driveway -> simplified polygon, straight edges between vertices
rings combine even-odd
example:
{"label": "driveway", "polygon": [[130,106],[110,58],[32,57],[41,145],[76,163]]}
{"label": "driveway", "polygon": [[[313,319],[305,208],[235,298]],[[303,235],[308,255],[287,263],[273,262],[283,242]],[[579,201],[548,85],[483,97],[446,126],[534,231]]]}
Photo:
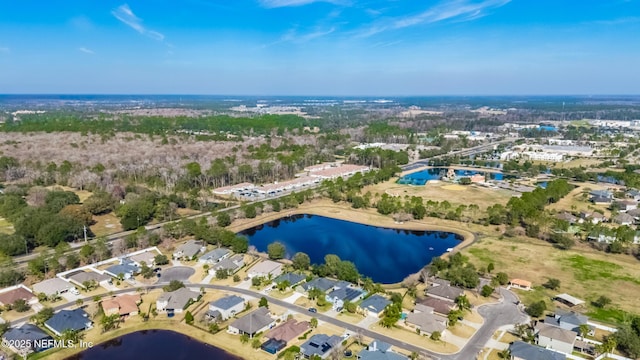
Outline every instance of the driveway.
{"label": "driveway", "polygon": [[194,268],[182,266],[177,267],[172,267],[161,271],[161,276],[158,281],[160,283],[168,283],[174,280],[184,282],[188,282],[188,280],[195,272]]}

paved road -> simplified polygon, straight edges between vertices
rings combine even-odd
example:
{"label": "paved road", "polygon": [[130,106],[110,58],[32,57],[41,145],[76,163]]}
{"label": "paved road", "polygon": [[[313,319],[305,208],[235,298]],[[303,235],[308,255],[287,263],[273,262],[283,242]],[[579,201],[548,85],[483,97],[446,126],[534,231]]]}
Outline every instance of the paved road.
{"label": "paved road", "polygon": [[[366,337],[378,339],[399,348],[429,356],[433,359],[444,360],[473,360],[479,352],[500,326],[527,321],[527,316],[522,313],[515,304],[517,300],[516,296],[508,290],[500,289],[504,300],[498,304],[487,305],[478,309],[479,313],[485,318],[485,322],[462,350],[452,355],[439,354],[414,345],[408,344],[400,340],[382,335],[365,328],[354,325],[320,313],[313,314],[318,320],[344,328],[353,334],[359,333]],[[235,287],[211,284],[190,284],[186,286],[232,292],[258,298],[266,295],[259,292]],[[308,309],[287,302],[279,299],[272,298],[267,295],[269,302],[289,310],[305,314],[308,313]],[[75,302],[69,302],[52,308],[56,311],[75,305]],[[29,320],[29,315],[12,321],[12,326]],[[150,290],[162,288],[165,284],[154,284],[142,288]],[[115,295],[132,292],[132,289],[123,289],[111,292]],[[87,302],[93,301],[93,297],[86,297],[82,301]]]}
{"label": "paved road", "polygon": [[463,349],[455,355],[447,356],[442,356],[442,359],[455,360],[466,360],[475,359],[481,350],[498,328],[504,325],[524,323],[522,322],[528,322],[528,316],[521,312],[516,304],[517,298],[512,292],[500,287],[500,293],[504,299],[498,304],[486,305],[479,308],[478,311],[485,321],[483,325],[474,335]]}

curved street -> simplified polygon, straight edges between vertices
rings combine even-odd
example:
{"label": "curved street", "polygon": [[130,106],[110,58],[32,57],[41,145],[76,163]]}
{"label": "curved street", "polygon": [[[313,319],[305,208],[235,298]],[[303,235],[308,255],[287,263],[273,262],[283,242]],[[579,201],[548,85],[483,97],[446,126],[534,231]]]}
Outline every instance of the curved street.
{"label": "curved street", "polygon": [[[452,354],[440,354],[372,331],[337,319],[320,313],[313,314],[318,320],[344,328],[354,334],[358,333],[370,338],[375,338],[388,343],[396,347],[420,354],[426,355],[435,360],[465,360],[474,359],[499,327],[504,325],[521,323],[527,321],[528,317],[522,313],[516,304],[518,299],[511,291],[500,288],[502,299],[499,303],[486,305],[479,307],[478,312],[485,320],[482,326],[459,352]],[[307,314],[307,309],[269,296],[256,291],[229,286],[210,284],[199,284],[184,284],[188,287],[193,287],[239,293],[256,298],[267,297],[271,303],[292,311]],[[162,288],[166,283],[140,287],[140,289],[152,290]],[[75,302],[70,302],[53,307],[56,311],[75,305]],[[111,292],[114,295],[129,293],[136,289],[122,289]],[[29,320],[30,316],[26,316],[12,321],[12,326]],[[93,301],[94,297],[87,297],[82,300],[86,302]]]}

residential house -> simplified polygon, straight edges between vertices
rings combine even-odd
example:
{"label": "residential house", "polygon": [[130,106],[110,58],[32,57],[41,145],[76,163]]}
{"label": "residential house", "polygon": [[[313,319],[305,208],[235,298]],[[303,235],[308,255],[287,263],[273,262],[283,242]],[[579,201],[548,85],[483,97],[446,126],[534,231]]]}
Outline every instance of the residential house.
{"label": "residential house", "polygon": [[556,217],[557,219],[568,222],[570,224],[575,224],[578,220],[579,219],[575,216],[567,212],[563,212],[556,215]]}
{"label": "residential house", "polygon": [[626,192],[626,196],[631,199],[637,202],[638,201],[640,201],[640,191],[635,189],[631,189]]}
{"label": "residential house", "polygon": [[511,360],[566,360],[566,355],[560,353],[545,349],[541,347],[533,345],[520,341],[514,341],[509,347],[511,355]]}
{"label": "residential house", "polygon": [[340,337],[335,335],[329,336],[325,334],[315,334],[308,340],[300,346],[301,352],[304,358],[308,359],[315,355],[322,359],[326,359],[337,346],[344,340]]}
{"label": "residential house", "polygon": [[132,255],[127,258],[137,267],[142,267],[142,263],[144,263],[148,266],[151,267],[155,266],[155,257],[160,254],[156,251],[151,250]]}
{"label": "residential house", "polygon": [[615,242],[617,239],[615,235],[609,235],[595,231],[586,236],[589,241],[595,241],[601,243],[607,243],[607,244]]}
{"label": "residential house", "polygon": [[70,282],[86,290],[86,285],[90,283],[95,283],[96,287],[97,286],[102,283],[109,282],[111,281],[111,277],[107,275],[102,274],[92,271],[78,271],[67,274],[66,277]]}
{"label": "residential house", "polygon": [[448,318],[434,313],[433,308],[419,304],[416,304],[414,311],[408,314],[405,320],[407,325],[420,331],[421,334],[425,334],[430,336],[433,332],[443,332],[447,327]]}
{"label": "residential house", "polygon": [[515,288],[523,290],[531,290],[532,283],[530,281],[519,279],[511,279],[509,283],[513,289],[514,288]]}
{"label": "residential house", "polygon": [[47,349],[47,347],[39,346],[36,343],[54,339],[49,334],[35,325],[26,323],[21,326],[9,329],[2,335],[3,345],[7,346],[15,352],[19,353],[23,351],[28,352],[38,352]]}
{"label": "residential house", "polygon": [[265,336],[266,338],[282,341],[286,344],[290,341],[296,339],[310,329],[310,323],[307,321],[299,321],[292,319],[287,321],[269,331]]}
{"label": "residential house", "polygon": [[21,284],[19,285],[4,289],[0,295],[0,306],[12,305],[19,300],[23,300],[29,304],[33,305],[37,303],[38,301],[37,297],[33,293],[33,292],[24,285]]}
{"label": "residential house", "polygon": [[558,301],[570,307],[573,307],[583,305],[585,302],[582,300],[565,293],[554,296],[554,300]]}
{"label": "residential house", "polygon": [[231,255],[231,251],[225,248],[217,248],[201,256],[198,260],[198,262],[211,265],[218,263],[222,260],[227,258]]}
{"label": "residential house", "polygon": [[455,303],[449,301],[428,297],[419,301],[418,305],[419,304],[429,307],[433,309],[434,313],[446,316],[456,307]]}
{"label": "residential house", "polygon": [[156,303],[156,307],[158,311],[164,311],[171,312],[180,313],[188,306],[190,302],[194,302],[197,301],[201,294],[184,287],[179,289],[172,292],[165,292],[157,299]]}
{"label": "residential house", "polygon": [[274,281],[275,284],[279,284],[283,282],[288,282],[289,286],[293,288],[294,287],[305,280],[306,276],[301,274],[291,273],[286,273],[277,277]]}
{"label": "residential house", "polygon": [[203,241],[190,240],[185,243],[179,246],[173,254],[173,259],[183,259],[190,260],[194,258],[198,253],[206,251],[206,246],[205,248]]}
{"label": "residential house", "polygon": [[342,287],[335,287],[330,293],[326,294],[325,298],[329,303],[333,304],[333,309],[337,311],[341,311],[343,307],[345,302],[356,302],[364,297],[365,293],[362,289],[356,288],[350,286],[346,286],[345,287],[343,283]]}
{"label": "residential house", "polygon": [[550,316],[546,316],[544,322],[545,324],[559,327],[563,329],[572,331],[580,334],[580,325],[587,325],[590,330],[589,335],[595,335],[595,330],[593,326],[588,325],[589,317],[573,312],[569,312],[558,310],[554,315]]}
{"label": "residential house", "polygon": [[584,211],[580,213],[580,218],[586,220],[584,221],[589,221],[593,224],[597,224],[603,222],[607,220],[605,216],[602,214],[598,212],[584,212]]}
{"label": "residential house", "polygon": [[35,284],[32,287],[35,293],[40,294],[40,293],[44,294],[48,297],[59,294],[67,293],[70,290],[75,288],[75,286],[69,282],[57,277],[56,278],[48,279]]}
{"label": "residential house", "polygon": [[617,207],[620,213],[625,213],[632,210],[638,209],[638,202],[631,200],[621,200],[614,202],[615,207]]}
{"label": "residential house", "polygon": [[227,332],[233,334],[246,334],[252,337],[256,334],[265,331],[274,327],[276,323],[274,319],[271,316],[267,307],[259,307],[259,308],[241,318],[236,320],[228,326]]}
{"label": "residential house", "polygon": [[267,278],[271,276],[273,278],[277,277],[282,273],[282,269],[283,265],[277,262],[269,260],[264,260],[254,266],[249,270],[247,274],[249,278],[258,277],[263,277]]}
{"label": "residential house", "polygon": [[45,327],[52,331],[55,335],[60,336],[64,331],[69,330],[79,331],[91,328],[93,324],[88,315],[84,310],[79,308],[72,310],[61,310],[44,323]]}
{"label": "residential house", "polygon": [[121,278],[127,280],[133,277],[140,272],[140,268],[130,259],[122,258],[124,259],[120,259],[119,264],[115,265],[109,267],[104,270],[105,274],[106,274],[115,278]]}
{"label": "residential house", "polygon": [[128,316],[137,315],[139,310],[138,307],[142,300],[140,294],[123,294],[110,299],[106,299],[101,302],[102,307],[105,315],[109,316],[112,315],[117,314],[121,316]]}
{"label": "residential house", "polygon": [[452,302],[455,302],[456,298],[464,294],[464,290],[457,287],[452,286],[448,284],[444,285],[432,286],[426,290],[426,294],[431,297]]}
{"label": "residential house", "polygon": [[241,254],[235,254],[237,255],[223,259],[209,267],[208,273],[215,276],[216,272],[221,270],[226,271],[230,274],[233,274],[239,270],[244,266],[244,256]]}
{"label": "residential house", "polygon": [[566,354],[570,354],[573,352],[574,344],[576,340],[577,334],[576,332],[544,323],[538,323],[535,329],[536,333],[535,338],[538,345],[546,348],[555,350]]}
{"label": "residential house", "polygon": [[209,309],[206,314],[207,318],[225,320],[234,316],[245,309],[246,300],[240,296],[234,295],[229,295],[209,303]]}
{"label": "residential house", "polygon": [[302,284],[301,286],[304,292],[307,292],[312,289],[317,289],[323,292],[326,292],[333,288],[337,283],[337,281],[325,278],[315,278],[310,281]]}
{"label": "residential house", "polygon": [[613,219],[614,222],[621,225],[632,225],[635,221],[634,217],[628,214],[624,213],[621,213],[616,216]]}
{"label": "residential house", "polygon": [[384,297],[378,294],[374,294],[361,302],[359,306],[359,311],[363,313],[366,316],[380,317],[388,305],[391,304],[391,301]]}
{"label": "residential house", "polygon": [[590,192],[590,201],[596,204],[610,204],[613,200],[614,197],[612,192],[607,190],[595,190]]}
{"label": "residential house", "polygon": [[627,214],[633,217],[634,217],[635,220],[640,220],[640,209],[635,209],[627,211]]}
{"label": "residential house", "polygon": [[374,340],[367,348],[363,350],[357,355],[356,359],[363,360],[407,360],[408,358],[391,350],[391,345],[377,340]]}

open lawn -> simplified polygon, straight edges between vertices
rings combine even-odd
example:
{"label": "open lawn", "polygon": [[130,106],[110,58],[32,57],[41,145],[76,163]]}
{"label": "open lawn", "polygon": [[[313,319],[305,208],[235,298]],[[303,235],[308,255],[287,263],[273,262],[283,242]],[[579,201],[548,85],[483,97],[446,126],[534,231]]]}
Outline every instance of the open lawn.
{"label": "open lawn", "polygon": [[[559,250],[540,240],[523,237],[505,238],[488,237],[478,241],[462,251],[477,267],[486,267],[489,262],[493,262],[496,268],[495,272],[505,271],[511,278],[525,279],[534,282],[534,291],[516,291],[525,304],[540,300],[546,300],[548,305],[552,305],[550,300],[554,295],[565,292],[589,302],[603,294],[612,299],[610,307],[632,312],[638,312],[636,299],[640,296],[640,263],[631,256],[608,254],[597,251],[584,244],[577,244],[573,249],[566,251]],[[617,323],[621,315],[615,311],[606,309],[597,311],[589,303],[586,310],[591,311],[593,318]],[[560,279],[561,287],[555,291],[541,287],[550,278]]]}
{"label": "open lawn", "polygon": [[599,164],[602,162],[602,159],[588,158],[578,158],[565,162],[560,162],[555,164],[556,169],[557,168],[569,168],[584,167],[588,168]]}
{"label": "open lawn", "polygon": [[470,338],[476,331],[476,329],[461,323],[457,323],[456,325],[448,328],[447,331],[448,331],[452,334],[462,338]]}
{"label": "open lawn", "polygon": [[[606,205],[597,205],[590,202],[588,194],[591,190],[604,190],[608,188],[603,184],[581,183],[576,183],[577,187],[572,190],[569,194],[561,199],[557,202],[546,207],[547,209],[559,211],[566,211],[570,212],[577,211],[584,211],[591,212],[596,209],[602,210],[605,216],[610,217],[611,212],[608,210]],[[587,193],[586,197],[583,193]]]}
{"label": "open lawn", "polygon": [[397,184],[390,181],[365,187],[362,191],[363,194],[370,190],[372,194],[378,193],[381,194],[385,193],[396,196],[417,196],[429,200],[441,202],[446,200],[454,206],[462,205],[477,204],[482,210],[497,203],[505,205],[513,195],[510,191],[499,189],[490,189],[474,185],[464,186],[457,185],[445,182],[430,182],[423,186],[416,186]]}
{"label": "open lawn", "polygon": [[389,329],[374,323],[369,329],[373,331],[393,338],[400,339],[405,342],[417,346],[423,347],[427,349],[441,353],[453,353],[459,350],[455,345],[441,341],[434,341],[425,336],[418,335],[415,331],[411,331],[407,329],[397,327]]}
{"label": "open lawn", "polygon": [[2,217],[0,217],[0,233],[11,234],[15,231],[14,230],[13,223],[12,225],[9,221]]}
{"label": "open lawn", "polygon": [[109,235],[114,233],[121,232],[123,229],[118,218],[112,213],[101,215],[92,217],[96,223],[90,226],[91,231],[97,236]]}

